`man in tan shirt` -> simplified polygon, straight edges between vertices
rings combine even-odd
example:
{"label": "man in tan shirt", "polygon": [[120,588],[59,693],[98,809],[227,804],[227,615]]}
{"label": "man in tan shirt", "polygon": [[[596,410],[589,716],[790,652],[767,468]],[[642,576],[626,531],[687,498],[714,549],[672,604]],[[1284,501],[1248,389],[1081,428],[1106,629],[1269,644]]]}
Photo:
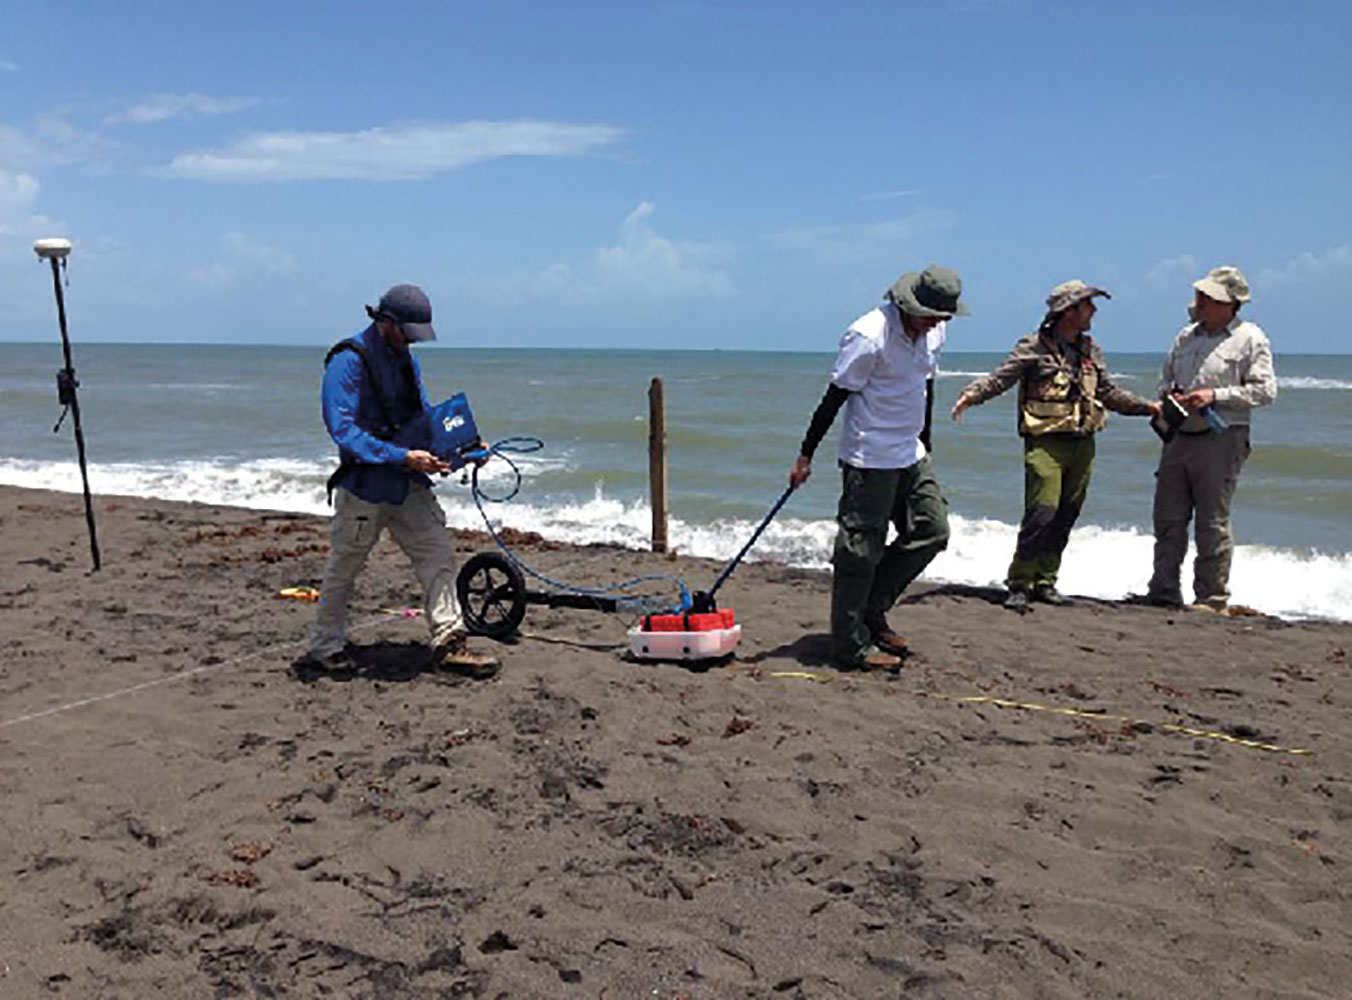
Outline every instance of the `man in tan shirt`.
{"label": "man in tan shirt", "polygon": [[1193,321],[1179,332],[1164,363],[1160,392],[1171,394],[1189,413],[1173,438],[1165,444],[1158,467],[1153,512],[1155,541],[1153,574],[1147,596],[1150,603],[1172,607],[1183,604],[1179,573],[1188,547],[1188,523],[1194,516],[1197,553],[1194,568],[1195,604],[1220,611],[1229,601],[1228,581],[1234,545],[1229,518],[1230,504],[1240,471],[1250,452],[1250,410],[1273,402],[1278,392],[1269,340],[1257,325],[1237,317],[1242,304],[1251,300],[1248,282],[1238,267],[1217,267],[1194,283]]}

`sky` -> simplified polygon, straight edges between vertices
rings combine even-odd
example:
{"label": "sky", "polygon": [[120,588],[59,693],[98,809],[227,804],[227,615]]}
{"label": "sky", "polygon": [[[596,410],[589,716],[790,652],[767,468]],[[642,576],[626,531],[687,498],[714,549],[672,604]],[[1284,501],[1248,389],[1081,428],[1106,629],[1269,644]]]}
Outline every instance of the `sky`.
{"label": "sky", "polygon": [[364,307],[395,282],[416,282],[431,294],[441,344],[456,346],[833,350],[840,332],[901,274],[936,262],[959,270],[972,316],[950,324],[949,349],[1002,350],[1037,324],[1050,286],[1073,276],[1111,289],[1094,329],[1107,350],[1162,352],[1184,319],[1193,281],[1218,263],[1243,267],[1254,289],[1245,314],[1266,328],[1277,352],[1348,353],[1345,291],[1352,286],[1352,5],[1344,0],[1120,3],[969,0],[876,3],[736,2],[251,2],[217,3],[6,3],[0,62],[0,342],[56,337],[51,279],[30,249],[36,237],[70,237],[68,308],[74,341],[330,344],[364,326]]}

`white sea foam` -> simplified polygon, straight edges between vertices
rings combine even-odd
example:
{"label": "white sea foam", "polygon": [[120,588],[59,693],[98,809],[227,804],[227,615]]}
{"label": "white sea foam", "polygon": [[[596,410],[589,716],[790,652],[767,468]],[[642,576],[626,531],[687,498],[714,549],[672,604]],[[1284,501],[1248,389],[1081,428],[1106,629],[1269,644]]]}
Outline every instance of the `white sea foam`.
{"label": "white sea foam", "polygon": [[1352,381],[1302,376],[1278,376],[1277,381],[1279,389],[1351,390],[1352,390]]}
{"label": "white sea foam", "polygon": [[[312,461],[275,459],[248,462],[104,463],[90,466],[91,486],[96,494],[137,496],[319,514],[327,512],[323,486],[333,464],[326,458]],[[1256,545],[1241,545],[1236,548],[1231,581],[1233,602],[1286,618],[1317,617],[1352,621],[1352,554],[1304,553]],[[544,507],[524,501],[485,505],[495,524],[536,532],[551,539],[574,544],[608,543],[636,549],[648,546],[652,518],[647,504],[608,497],[599,485],[588,501]],[[1062,563],[1060,586],[1067,593],[1111,600],[1144,590],[1151,571],[1153,538],[1132,528],[1083,525],[1076,529]],[[1017,535],[1017,526],[989,519],[969,519],[954,515],[950,545],[928,568],[926,580],[996,587],[1004,577]],[[834,521],[795,518],[785,515],[770,524],[748,559],[770,559],[805,568],[827,568],[835,532]],[[671,519],[670,543],[685,554],[726,561],[740,549],[757,525],[753,520],[728,519],[701,524]],[[81,488],[75,462],[45,463],[0,458],[0,484],[74,492]],[[437,488],[451,528],[480,529],[483,524],[467,488],[454,481],[444,482]],[[519,459],[527,476],[566,466],[566,460],[525,455]],[[485,489],[499,493],[509,486],[506,468],[486,467]],[[1184,594],[1190,593],[1191,552],[1184,569]]]}

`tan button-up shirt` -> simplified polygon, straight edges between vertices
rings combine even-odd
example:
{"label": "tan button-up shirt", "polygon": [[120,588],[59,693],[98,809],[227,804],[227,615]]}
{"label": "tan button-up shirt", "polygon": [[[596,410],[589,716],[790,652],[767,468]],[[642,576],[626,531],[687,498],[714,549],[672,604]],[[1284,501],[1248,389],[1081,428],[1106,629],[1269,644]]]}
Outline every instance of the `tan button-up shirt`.
{"label": "tan button-up shirt", "polygon": [[[1215,391],[1215,410],[1229,425],[1249,425],[1251,408],[1273,403],[1277,395],[1277,385],[1270,345],[1265,333],[1255,324],[1236,317],[1219,332],[1210,335],[1200,323],[1189,323],[1177,335],[1164,364],[1160,385],[1161,393],[1177,388],[1186,392],[1207,387]],[[1202,416],[1193,414],[1179,428],[1186,433],[1207,430],[1207,424]]]}

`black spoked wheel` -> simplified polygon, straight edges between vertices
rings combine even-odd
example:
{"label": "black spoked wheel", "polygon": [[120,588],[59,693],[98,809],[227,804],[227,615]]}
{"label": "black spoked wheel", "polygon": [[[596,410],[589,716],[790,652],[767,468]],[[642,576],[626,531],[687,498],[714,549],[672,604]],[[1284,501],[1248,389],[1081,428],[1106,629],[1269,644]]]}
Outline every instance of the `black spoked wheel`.
{"label": "black spoked wheel", "polygon": [[472,633],[501,640],[515,632],[524,618],[526,607],[526,591],[524,577],[517,567],[497,552],[482,552],[471,557],[460,570],[456,582],[457,596],[468,628]]}

